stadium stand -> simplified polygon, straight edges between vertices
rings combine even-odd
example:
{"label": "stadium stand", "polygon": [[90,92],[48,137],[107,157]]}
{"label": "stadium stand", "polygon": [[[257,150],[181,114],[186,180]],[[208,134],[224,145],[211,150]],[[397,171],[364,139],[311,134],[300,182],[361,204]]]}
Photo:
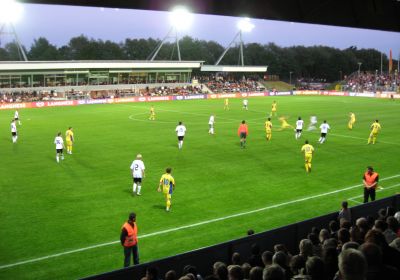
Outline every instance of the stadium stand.
{"label": "stadium stand", "polygon": [[[319,279],[323,280],[358,279],[376,280],[381,279],[400,279],[400,211],[396,212],[400,205],[400,194],[384,199],[350,208],[352,221],[344,219],[338,221],[339,213],[337,212],[265,232],[248,236],[240,239],[168,258],[100,275],[93,276],[85,279],[140,279],[144,280],[159,279],[183,279],[188,280],[217,279],[221,280],[232,279],[250,279],[254,280],[283,279]],[[348,278],[347,274],[351,274],[354,278]]]}
{"label": "stadium stand", "polygon": [[373,91],[396,91],[400,86],[400,77],[399,73],[391,74],[384,73],[380,74],[378,72],[374,73],[370,72],[362,72],[360,73],[356,72],[345,78],[344,83],[343,90],[348,91],[359,92],[368,91],[372,92]]}

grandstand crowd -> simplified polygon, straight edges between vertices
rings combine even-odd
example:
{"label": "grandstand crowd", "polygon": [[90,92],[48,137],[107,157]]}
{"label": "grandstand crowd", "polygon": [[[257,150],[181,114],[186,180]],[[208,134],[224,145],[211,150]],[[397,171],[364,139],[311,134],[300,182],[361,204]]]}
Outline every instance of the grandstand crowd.
{"label": "grandstand crowd", "polygon": [[336,220],[332,220],[326,228],[313,228],[306,238],[300,241],[297,254],[288,251],[285,244],[276,244],[271,251],[267,250],[262,252],[257,244],[251,245],[251,256],[244,260],[238,252],[233,253],[229,263],[215,262],[212,268],[213,273],[209,275],[203,275],[192,265],[185,266],[181,272],[170,270],[164,275],[159,275],[157,267],[148,267],[142,280],[155,280],[159,279],[172,280],[242,280],[246,279],[253,280],[286,280],[290,279],[325,280],[400,280],[400,211],[395,213],[393,207],[379,210],[377,219],[370,217],[362,217],[351,223],[351,215],[347,207],[343,207]]}
{"label": "grandstand crowd", "polygon": [[362,72],[358,73],[356,72],[345,79],[344,82],[343,90],[347,91],[360,92],[367,91],[371,92],[378,91],[396,91],[400,86],[400,77],[399,73],[389,74],[385,73],[381,74],[377,72],[374,73],[370,72]]}

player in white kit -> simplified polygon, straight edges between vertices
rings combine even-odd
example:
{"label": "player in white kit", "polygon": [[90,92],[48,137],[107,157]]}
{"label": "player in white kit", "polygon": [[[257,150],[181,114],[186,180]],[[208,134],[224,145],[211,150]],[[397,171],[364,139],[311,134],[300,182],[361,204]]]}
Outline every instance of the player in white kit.
{"label": "player in white kit", "polygon": [[11,123],[11,129],[12,139],[13,143],[16,143],[18,138],[17,131],[17,129],[15,121],[16,120],[12,120]]}
{"label": "player in white kit", "polygon": [[19,113],[17,109],[14,114],[14,120],[19,122],[18,123],[20,126],[21,124],[21,122],[19,118]]}
{"label": "player in white kit", "polygon": [[311,116],[310,119],[310,123],[307,130],[309,131],[316,130],[317,118],[316,116]]}
{"label": "player in white kit", "polygon": [[56,160],[58,164],[61,156],[61,160],[64,160],[63,150],[64,148],[64,143],[61,132],[59,132],[55,138],[54,143],[56,146]]}
{"label": "player in white kit", "polygon": [[321,135],[319,139],[319,143],[321,144],[325,142],[326,140],[326,136],[328,132],[328,131],[330,128],[329,123],[328,125],[325,119],[324,121],[321,125],[320,127],[321,133]]}
{"label": "player in white kit", "polygon": [[215,116],[213,115],[211,115],[209,119],[209,129],[208,133],[210,134],[214,134],[214,130]]}
{"label": "player in white kit", "polygon": [[183,144],[183,140],[186,132],[186,127],[181,123],[183,122],[179,122],[178,125],[175,130],[177,134],[178,140],[178,148],[181,149],[182,149]]}
{"label": "player in white kit", "polygon": [[133,194],[135,194],[135,193],[139,196],[141,195],[140,190],[141,192],[142,179],[145,178],[145,168],[144,164],[142,160],[142,155],[138,154],[135,159],[132,163],[130,167],[131,171],[132,171],[133,183]]}
{"label": "player in white kit", "polygon": [[249,100],[245,99],[243,101],[243,109],[248,110],[248,101]]}
{"label": "player in white kit", "polygon": [[296,122],[296,128],[295,132],[296,130],[295,136],[296,140],[300,138],[301,137],[304,121],[300,118],[302,117],[298,117],[298,120]]}

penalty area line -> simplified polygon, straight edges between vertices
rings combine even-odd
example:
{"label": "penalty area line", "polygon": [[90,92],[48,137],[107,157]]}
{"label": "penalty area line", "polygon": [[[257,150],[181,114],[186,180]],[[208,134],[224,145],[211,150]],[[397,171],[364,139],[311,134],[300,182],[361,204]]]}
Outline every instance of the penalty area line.
{"label": "penalty area line", "polygon": [[[363,186],[363,184],[358,184],[351,186],[347,187],[333,191],[328,192],[297,199],[268,206],[244,212],[242,212],[230,215],[191,224],[150,233],[137,236],[140,239],[160,235],[173,232],[196,227],[225,220],[243,216],[263,211],[288,205],[334,194],[342,192]],[[117,240],[118,241],[113,241],[99,244],[59,253],[41,257],[18,262],[2,265],[0,266],[0,270],[26,264],[38,262],[44,260],[58,257],[71,254],[107,246],[119,243],[121,241]],[[400,177],[400,174],[396,174],[382,179],[380,181],[390,180],[391,179]]]}

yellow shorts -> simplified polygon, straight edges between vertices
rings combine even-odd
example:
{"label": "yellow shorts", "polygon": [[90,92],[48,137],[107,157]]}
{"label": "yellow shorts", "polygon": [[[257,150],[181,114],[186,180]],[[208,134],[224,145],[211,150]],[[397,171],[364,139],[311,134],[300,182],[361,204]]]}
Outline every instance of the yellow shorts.
{"label": "yellow shorts", "polygon": [[71,141],[66,141],[66,145],[68,146],[72,146],[73,142]]}
{"label": "yellow shorts", "polygon": [[307,163],[311,163],[312,159],[312,155],[305,155],[305,162]]}

